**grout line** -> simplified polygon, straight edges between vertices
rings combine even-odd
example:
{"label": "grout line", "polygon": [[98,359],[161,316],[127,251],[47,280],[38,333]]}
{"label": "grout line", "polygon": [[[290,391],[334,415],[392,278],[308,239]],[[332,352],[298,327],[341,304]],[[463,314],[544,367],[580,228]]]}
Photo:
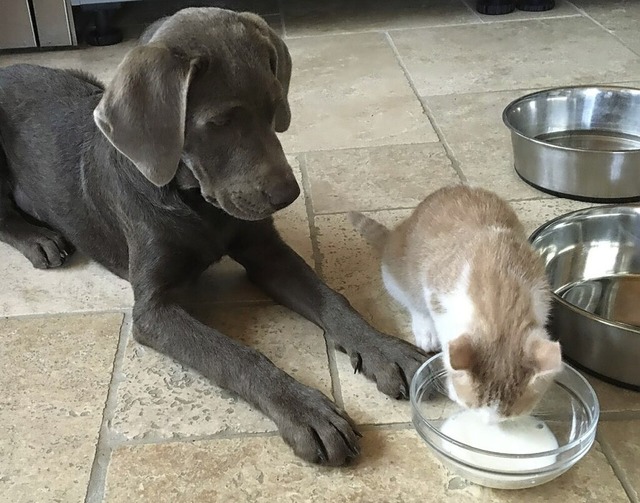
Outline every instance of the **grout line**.
{"label": "grout line", "polygon": [[[155,437],[151,435],[146,435],[140,438],[128,439],[114,439],[110,445],[112,447],[122,447],[146,445],[185,443],[204,441],[211,441],[256,438],[280,438],[281,436],[278,431],[274,429],[273,431],[251,432],[234,431],[230,432],[224,431],[212,434],[185,436],[161,437]],[[391,422],[378,424],[368,423],[359,424],[358,428],[364,431],[391,430],[396,431],[412,429],[413,425],[409,422]]]}
{"label": "grout line", "polygon": [[572,2],[568,0],[564,0],[578,10],[582,16],[588,19],[599,27],[605,31],[631,52],[640,57],[640,53],[627,45],[613,30],[609,29],[590,15],[582,8]]}
{"label": "grout line", "polygon": [[[415,209],[418,203],[414,205],[400,206],[396,207],[372,208],[354,208],[354,210],[363,213],[375,213],[389,211],[398,211],[411,210]],[[554,199],[553,196],[534,196],[530,197],[526,197],[507,199],[506,200],[511,203],[527,202],[532,201],[550,201]],[[340,210],[336,211],[328,211],[318,212],[317,216],[323,217],[327,216],[346,215],[350,210]],[[464,183],[470,183],[469,181]]]}
{"label": "grout line", "polygon": [[311,186],[308,174],[308,161],[306,153],[302,153],[297,156],[302,177],[302,189],[303,187],[306,214],[308,222],[309,231],[312,247],[313,260],[316,272],[318,276],[323,277],[322,264],[322,254],[320,250],[317,233],[317,229],[315,225],[315,214],[313,209],[312,194]]}
{"label": "grout line", "polygon": [[545,90],[549,88],[558,87],[570,87],[574,85],[578,86],[582,85],[603,86],[610,86],[623,85],[629,83],[639,82],[640,78],[626,78],[623,80],[618,80],[611,82],[607,82],[597,81],[589,83],[575,84],[568,83],[565,85],[560,84],[547,86],[535,87],[512,88],[483,91],[458,92],[445,94],[425,94],[420,97],[424,100],[432,98],[461,97],[477,95],[484,95],[512,93],[518,92],[527,94]]}
{"label": "grout line", "polygon": [[0,318],[7,320],[10,319],[19,319],[24,320],[44,318],[67,316],[99,315],[112,314],[121,314],[126,315],[131,311],[132,307],[127,307],[125,308],[103,309],[80,311],[56,312],[19,313],[17,314],[4,314],[0,315]]}
{"label": "grout line", "polygon": [[413,424],[410,422],[391,422],[389,423],[365,423],[357,426],[363,431],[372,431],[387,430],[398,431],[409,430],[413,429]]}
{"label": "grout line", "polygon": [[279,438],[281,437],[277,430],[272,431],[258,432],[228,432],[224,431],[212,434],[204,435],[183,436],[161,437],[155,437],[151,435],[146,435],[140,438],[128,439],[121,439],[113,443],[113,447],[125,447],[149,445],[159,445],[197,442],[239,439],[260,438]]}
{"label": "grout line", "polygon": [[602,421],[613,422],[629,421],[633,421],[640,420],[640,410],[617,410],[615,411],[601,411],[600,416]]}
{"label": "grout line", "polygon": [[294,151],[288,151],[288,155],[312,154],[331,152],[367,150],[379,149],[387,147],[422,145],[434,145],[439,144],[439,141],[419,141],[417,142],[408,142],[392,143],[376,144],[347,147],[332,147],[308,150]]}
{"label": "grout line", "polygon": [[[91,315],[121,314],[126,315],[131,313],[132,307],[125,308],[103,309],[80,311],[56,312],[48,312],[9,314],[0,314],[0,319],[17,319],[24,320],[66,316],[64,317]],[[207,299],[205,298],[201,300],[185,301],[179,304],[188,309],[197,309],[205,307],[218,307],[222,306],[239,307],[265,306],[269,306],[277,304],[272,300],[267,298],[263,299],[231,300]]]}
{"label": "grout line", "polygon": [[113,365],[111,380],[107,394],[95,455],[90,474],[85,503],[101,503],[104,497],[108,465],[109,465],[113,448],[110,426],[117,404],[117,389],[123,378],[122,370],[124,357],[132,326],[132,315],[128,313],[124,315]]}
{"label": "grout line", "polygon": [[[306,153],[298,156],[298,158],[301,173],[307,219],[312,247],[312,253],[316,274],[323,280],[322,254],[320,250],[314,212],[313,207],[311,185],[308,174],[308,162]],[[336,404],[340,407],[344,409],[344,402],[342,394],[339,373],[337,366],[335,349],[333,345],[323,333],[327,356],[329,372],[331,381],[331,393]]]}
{"label": "grout line", "polygon": [[409,71],[404,63],[400,54],[392,38],[389,33],[385,33],[386,38],[411,88],[422,108],[424,113],[443,147],[453,169],[462,183],[468,183],[468,180],[461,169],[453,151],[447,141],[442,130],[437,123],[432,112],[424,100],[422,100]]}
{"label": "grout line", "polygon": [[474,6],[469,4],[468,0],[461,0],[461,2],[474,16],[481,23],[485,23],[485,22],[477,11]]}
{"label": "grout line", "polygon": [[353,36],[363,34],[380,34],[384,35],[388,32],[409,31],[421,30],[439,28],[445,28],[471,26],[476,26],[483,23],[479,21],[477,22],[473,22],[447,23],[430,25],[430,24],[415,26],[378,28],[364,29],[352,31],[341,31],[317,33],[288,36],[288,40],[330,37],[337,36]]}
{"label": "grout line", "polygon": [[[386,211],[392,211],[411,210],[415,209],[418,203],[416,205],[410,206],[406,206],[386,208],[364,209],[354,208],[354,210],[363,213],[374,213]],[[323,217],[328,216],[347,215],[351,210],[342,210],[340,211],[330,211],[318,213],[318,215]]]}
{"label": "grout line", "polygon": [[[440,29],[458,27],[464,27],[499,24],[510,23],[522,23],[582,17],[584,15],[579,12],[572,14],[562,14],[554,16],[508,19],[486,21],[472,9],[475,15],[476,21],[470,22],[447,23],[437,24],[428,24],[417,26],[391,27],[374,28],[351,31],[348,30],[306,34],[287,36],[287,40],[318,38],[337,36],[350,36],[364,34],[387,34],[393,32],[422,30],[429,29]],[[470,9],[472,8],[465,4]]]}
{"label": "grout line", "polygon": [[329,372],[331,377],[332,388],[331,390],[334,401],[338,406],[344,410],[346,410],[342,393],[340,377],[339,371],[337,365],[337,353],[335,348],[325,337],[329,368]]}
{"label": "grout line", "polygon": [[[483,21],[483,23],[487,25],[502,24],[521,22],[525,22],[555,20],[562,19],[584,17],[581,13],[578,12],[570,14],[561,14],[553,16],[533,17],[529,18],[503,19],[497,19],[490,21]],[[500,15],[495,17],[501,17]]]}
{"label": "grout line", "polygon": [[596,436],[596,438],[604,455],[624,490],[631,503],[640,503],[637,497],[632,483],[628,479],[626,472],[619,464],[613,452],[613,449],[603,436],[599,430]]}

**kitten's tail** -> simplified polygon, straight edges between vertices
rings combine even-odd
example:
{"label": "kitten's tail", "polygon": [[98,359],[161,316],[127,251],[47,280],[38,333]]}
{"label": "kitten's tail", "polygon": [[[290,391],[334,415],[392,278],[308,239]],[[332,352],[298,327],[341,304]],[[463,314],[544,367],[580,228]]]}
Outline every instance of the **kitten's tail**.
{"label": "kitten's tail", "polygon": [[349,220],[355,229],[379,252],[383,250],[390,232],[388,228],[376,221],[358,212],[349,212],[348,216]]}

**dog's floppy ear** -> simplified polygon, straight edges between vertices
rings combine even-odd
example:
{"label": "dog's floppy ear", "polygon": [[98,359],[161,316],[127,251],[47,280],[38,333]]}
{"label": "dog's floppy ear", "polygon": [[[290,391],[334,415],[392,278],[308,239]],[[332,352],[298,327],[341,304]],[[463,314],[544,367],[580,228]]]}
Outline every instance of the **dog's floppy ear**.
{"label": "dog's floppy ear", "polygon": [[271,41],[276,51],[277,56],[276,69],[275,73],[278,80],[282,86],[284,95],[276,111],[275,118],[275,130],[278,132],[284,132],[289,128],[291,117],[290,107],[288,101],[288,95],[292,66],[290,54],[286,45],[280,37],[269,27]]}
{"label": "dog's floppy ear", "polygon": [[288,96],[292,67],[292,63],[290,54],[286,45],[276,32],[258,15],[246,12],[240,15],[250,20],[259,26],[264,35],[266,35],[270,46],[270,64],[271,68],[282,87],[283,93],[282,101],[279,104],[275,113],[275,130],[278,132],[284,132],[289,128],[291,117],[290,107],[288,101]]}
{"label": "dog's floppy ear", "polygon": [[125,56],[94,113],[94,120],[101,131],[118,150],[133,162],[143,175],[156,186],[163,186],[170,182],[175,175],[183,149],[187,96],[192,69],[191,63],[173,54],[164,46],[151,44],[136,47]]}

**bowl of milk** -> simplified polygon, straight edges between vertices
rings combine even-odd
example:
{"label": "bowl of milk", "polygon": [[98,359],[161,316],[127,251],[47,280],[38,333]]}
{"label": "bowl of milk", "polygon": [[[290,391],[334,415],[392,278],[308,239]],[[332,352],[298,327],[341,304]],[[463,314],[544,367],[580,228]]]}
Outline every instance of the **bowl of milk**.
{"label": "bowl of milk", "polygon": [[465,409],[448,398],[446,372],[441,352],[423,364],[413,378],[410,391],[413,423],[417,431],[437,458],[451,471],[472,482],[487,487],[502,489],[522,489],[543,484],[563,474],[584,457],[593,445],[599,416],[599,404],[594,390],[581,374],[565,363],[550,388],[530,415],[498,422],[489,422],[477,411]]}

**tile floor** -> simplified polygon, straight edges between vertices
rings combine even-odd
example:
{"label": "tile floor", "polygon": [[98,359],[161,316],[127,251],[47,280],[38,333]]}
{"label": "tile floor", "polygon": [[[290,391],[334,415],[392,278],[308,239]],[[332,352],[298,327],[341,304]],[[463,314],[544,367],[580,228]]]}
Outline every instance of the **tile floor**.
{"label": "tile floor", "polygon": [[[326,347],[318,328],[274,304],[248,285],[238,267],[228,261],[208,272],[196,288],[197,307],[212,324],[258,348],[299,379],[324,391],[345,407],[365,431],[362,457],[353,467],[325,470],[298,461],[280,440],[271,421],[192,372],[131,341],[131,288],[81,256],[63,270],[38,272],[13,250],[0,244],[3,284],[0,290],[0,502],[214,502],[218,501],[505,502],[640,502],[640,395],[591,379],[601,399],[603,418],[595,447],[577,467],[547,486],[516,493],[489,490],[474,486],[447,472],[428,452],[410,426],[408,404],[383,398],[371,383],[354,374],[347,360]],[[304,196],[277,218],[284,235],[329,284],[346,294],[363,314],[381,328],[408,338],[407,319],[383,293],[372,253],[347,225],[344,212],[353,209],[371,211],[388,224],[402,218],[432,189],[456,181],[485,185],[511,200],[528,228],[583,204],[548,197],[526,186],[513,174],[508,133],[501,124],[500,111],[511,99],[533,89],[564,84],[640,82],[640,0],[559,0],[556,9],[540,14],[518,12],[498,18],[480,16],[461,0],[364,0],[359,3],[310,0],[229,0],[228,5],[261,13],[287,40],[295,66],[290,99],[295,121],[281,139],[304,188]],[[114,47],[0,55],[0,65],[25,62],[90,70],[106,81],[132,41]],[[128,34],[179,5],[196,5],[198,0],[130,4],[120,16]]]}

